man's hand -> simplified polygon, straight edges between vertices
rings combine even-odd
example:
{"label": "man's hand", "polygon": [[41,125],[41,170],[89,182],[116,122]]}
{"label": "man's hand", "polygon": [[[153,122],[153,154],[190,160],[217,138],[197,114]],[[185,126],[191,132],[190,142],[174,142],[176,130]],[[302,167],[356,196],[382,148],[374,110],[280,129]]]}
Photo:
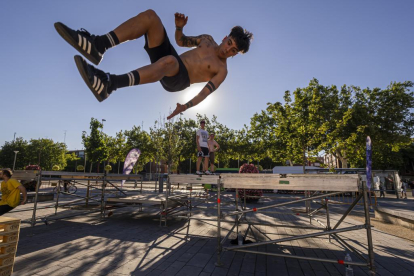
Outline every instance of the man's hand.
{"label": "man's hand", "polygon": [[20,205],[25,205],[27,201],[27,198],[24,198],[22,202],[21,201]]}
{"label": "man's hand", "polygon": [[175,23],[176,27],[182,28],[187,24],[188,16],[187,17],[183,14],[179,13],[175,13]]}
{"label": "man's hand", "polygon": [[186,106],[184,105],[180,105],[182,104],[177,103],[176,109],[174,110],[172,114],[170,114],[167,118],[168,120],[172,118],[182,112],[186,110]]}

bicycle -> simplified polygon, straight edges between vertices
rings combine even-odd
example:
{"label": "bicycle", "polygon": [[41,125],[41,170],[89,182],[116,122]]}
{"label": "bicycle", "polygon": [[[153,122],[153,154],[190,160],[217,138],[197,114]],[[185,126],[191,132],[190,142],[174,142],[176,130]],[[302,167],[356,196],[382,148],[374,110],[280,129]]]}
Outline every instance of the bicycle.
{"label": "bicycle", "polygon": [[[77,188],[75,184],[70,181],[62,181],[64,182],[63,186],[63,190],[61,186],[61,191],[65,192],[66,193],[73,194],[77,192]],[[53,193],[56,193],[57,191],[58,186],[57,186],[53,189]]]}

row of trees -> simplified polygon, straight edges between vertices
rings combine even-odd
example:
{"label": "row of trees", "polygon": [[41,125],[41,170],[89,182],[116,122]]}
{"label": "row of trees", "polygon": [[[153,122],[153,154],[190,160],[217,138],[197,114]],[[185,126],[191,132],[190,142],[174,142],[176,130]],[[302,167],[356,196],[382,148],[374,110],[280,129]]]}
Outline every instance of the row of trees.
{"label": "row of trees", "polygon": [[364,89],[354,86],[343,86],[339,89],[335,86],[323,86],[314,78],[307,87],[297,89],[293,92],[294,100],[290,91],[286,91],[284,97],[285,103],[268,103],[267,109],[252,116],[250,131],[253,143],[259,149],[266,149],[266,155],[275,160],[289,160],[291,164],[295,162],[304,164],[306,159],[313,159],[321,153],[330,153],[341,160],[342,167],[365,167],[365,139],[369,135],[373,142],[373,165],[376,169],[401,168],[407,160],[406,167],[414,171],[413,163],[414,159],[412,154],[414,117],[413,109],[414,105],[414,93],[409,89],[413,87],[413,82],[392,83],[385,89],[376,88],[372,89]]}
{"label": "row of trees", "polygon": [[73,160],[76,156],[67,153],[66,145],[63,143],[56,143],[49,139],[32,139],[28,142],[19,136],[15,141],[6,141],[0,152],[0,166],[12,168],[13,166],[15,155],[15,151],[18,151],[15,166],[16,169],[22,169],[29,165],[33,164],[40,165],[43,169],[52,170],[53,166],[56,165],[62,168],[66,167],[68,160]]}
{"label": "row of trees", "polygon": [[[323,86],[314,78],[307,87],[285,92],[284,102],[269,103],[266,109],[253,115],[249,124],[238,130],[231,129],[219,122],[216,116],[210,118],[198,114],[196,120],[178,118],[168,121],[156,121],[148,132],[136,125],[130,130],[120,131],[113,137],[102,132],[102,123],[92,117],[90,124],[90,131],[82,133],[82,140],[89,161],[93,164],[108,163],[119,164],[123,162],[128,151],[133,148],[139,148],[142,153],[138,162],[138,169],[142,171],[143,165],[151,161],[166,161],[171,169],[178,168],[184,172],[189,170],[189,159],[196,162],[196,150],[195,135],[200,119],[206,120],[207,131],[216,133],[216,139],[222,148],[217,157],[221,167],[235,167],[239,165],[238,160],[259,163],[265,168],[271,168],[276,164],[305,164],[323,154],[330,153],[340,160],[343,167],[365,167],[365,138],[369,135],[373,142],[373,169],[398,169],[414,171],[414,151],[412,135],[414,127],[414,93],[410,90],[413,86],[412,82],[393,82],[386,88],[362,89],[355,86]],[[11,166],[15,149],[21,152],[15,167],[19,168],[29,163],[35,164],[39,163],[43,169],[50,169],[54,165],[64,168],[69,160],[77,160],[74,156],[65,154],[67,148],[61,143],[55,143],[49,139],[32,140],[28,143],[20,138],[13,142],[6,142],[0,153],[1,166]],[[92,164],[88,170],[92,171]]]}

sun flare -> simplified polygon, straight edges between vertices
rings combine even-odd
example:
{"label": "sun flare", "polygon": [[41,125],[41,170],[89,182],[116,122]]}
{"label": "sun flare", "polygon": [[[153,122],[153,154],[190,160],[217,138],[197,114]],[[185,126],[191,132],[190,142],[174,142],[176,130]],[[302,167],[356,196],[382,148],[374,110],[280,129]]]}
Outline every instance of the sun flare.
{"label": "sun flare", "polygon": [[[183,103],[186,103],[192,99],[204,88],[205,84],[195,84],[191,86],[191,87],[184,91],[183,96]],[[198,112],[203,112],[209,108],[211,108],[212,99],[212,95],[210,95],[200,103],[196,106]]]}

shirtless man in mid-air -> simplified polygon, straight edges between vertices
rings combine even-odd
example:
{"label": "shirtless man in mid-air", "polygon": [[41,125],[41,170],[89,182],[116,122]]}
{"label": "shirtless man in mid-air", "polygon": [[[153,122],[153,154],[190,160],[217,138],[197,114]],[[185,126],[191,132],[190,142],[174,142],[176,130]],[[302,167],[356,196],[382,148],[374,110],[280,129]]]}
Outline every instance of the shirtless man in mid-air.
{"label": "shirtless man in mid-air", "polygon": [[109,33],[101,36],[92,35],[84,29],[76,31],[71,29],[59,22],[55,23],[56,30],[63,38],[93,64],[98,65],[102,59],[105,52],[118,44],[145,36],[145,48],[150,58],[151,64],[122,75],[115,75],[104,72],[87,63],[81,56],[75,55],[75,61],[78,69],[86,84],[100,102],[108,98],[111,93],[119,88],[141,84],[153,83],[159,81],[168,92],[177,92],[185,89],[194,83],[209,82],[194,98],[184,105],[177,103],[175,110],[166,118],[170,119],[176,115],[198,104],[218,88],[227,76],[227,58],[235,56],[240,52],[245,53],[249,50],[252,34],[239,26],[234,27],[228,36],[223,39],[219,46],[210,35],[188,36],[184,35],[183,28],[187,23],[188,18],[184,14],[176,13],[175,18],[176,31],[175,36],[176,43],[182,47],[197,47],[180,55],[179,56],[170,42],[161,20],[153,10],[147,10],[128,20]]}

